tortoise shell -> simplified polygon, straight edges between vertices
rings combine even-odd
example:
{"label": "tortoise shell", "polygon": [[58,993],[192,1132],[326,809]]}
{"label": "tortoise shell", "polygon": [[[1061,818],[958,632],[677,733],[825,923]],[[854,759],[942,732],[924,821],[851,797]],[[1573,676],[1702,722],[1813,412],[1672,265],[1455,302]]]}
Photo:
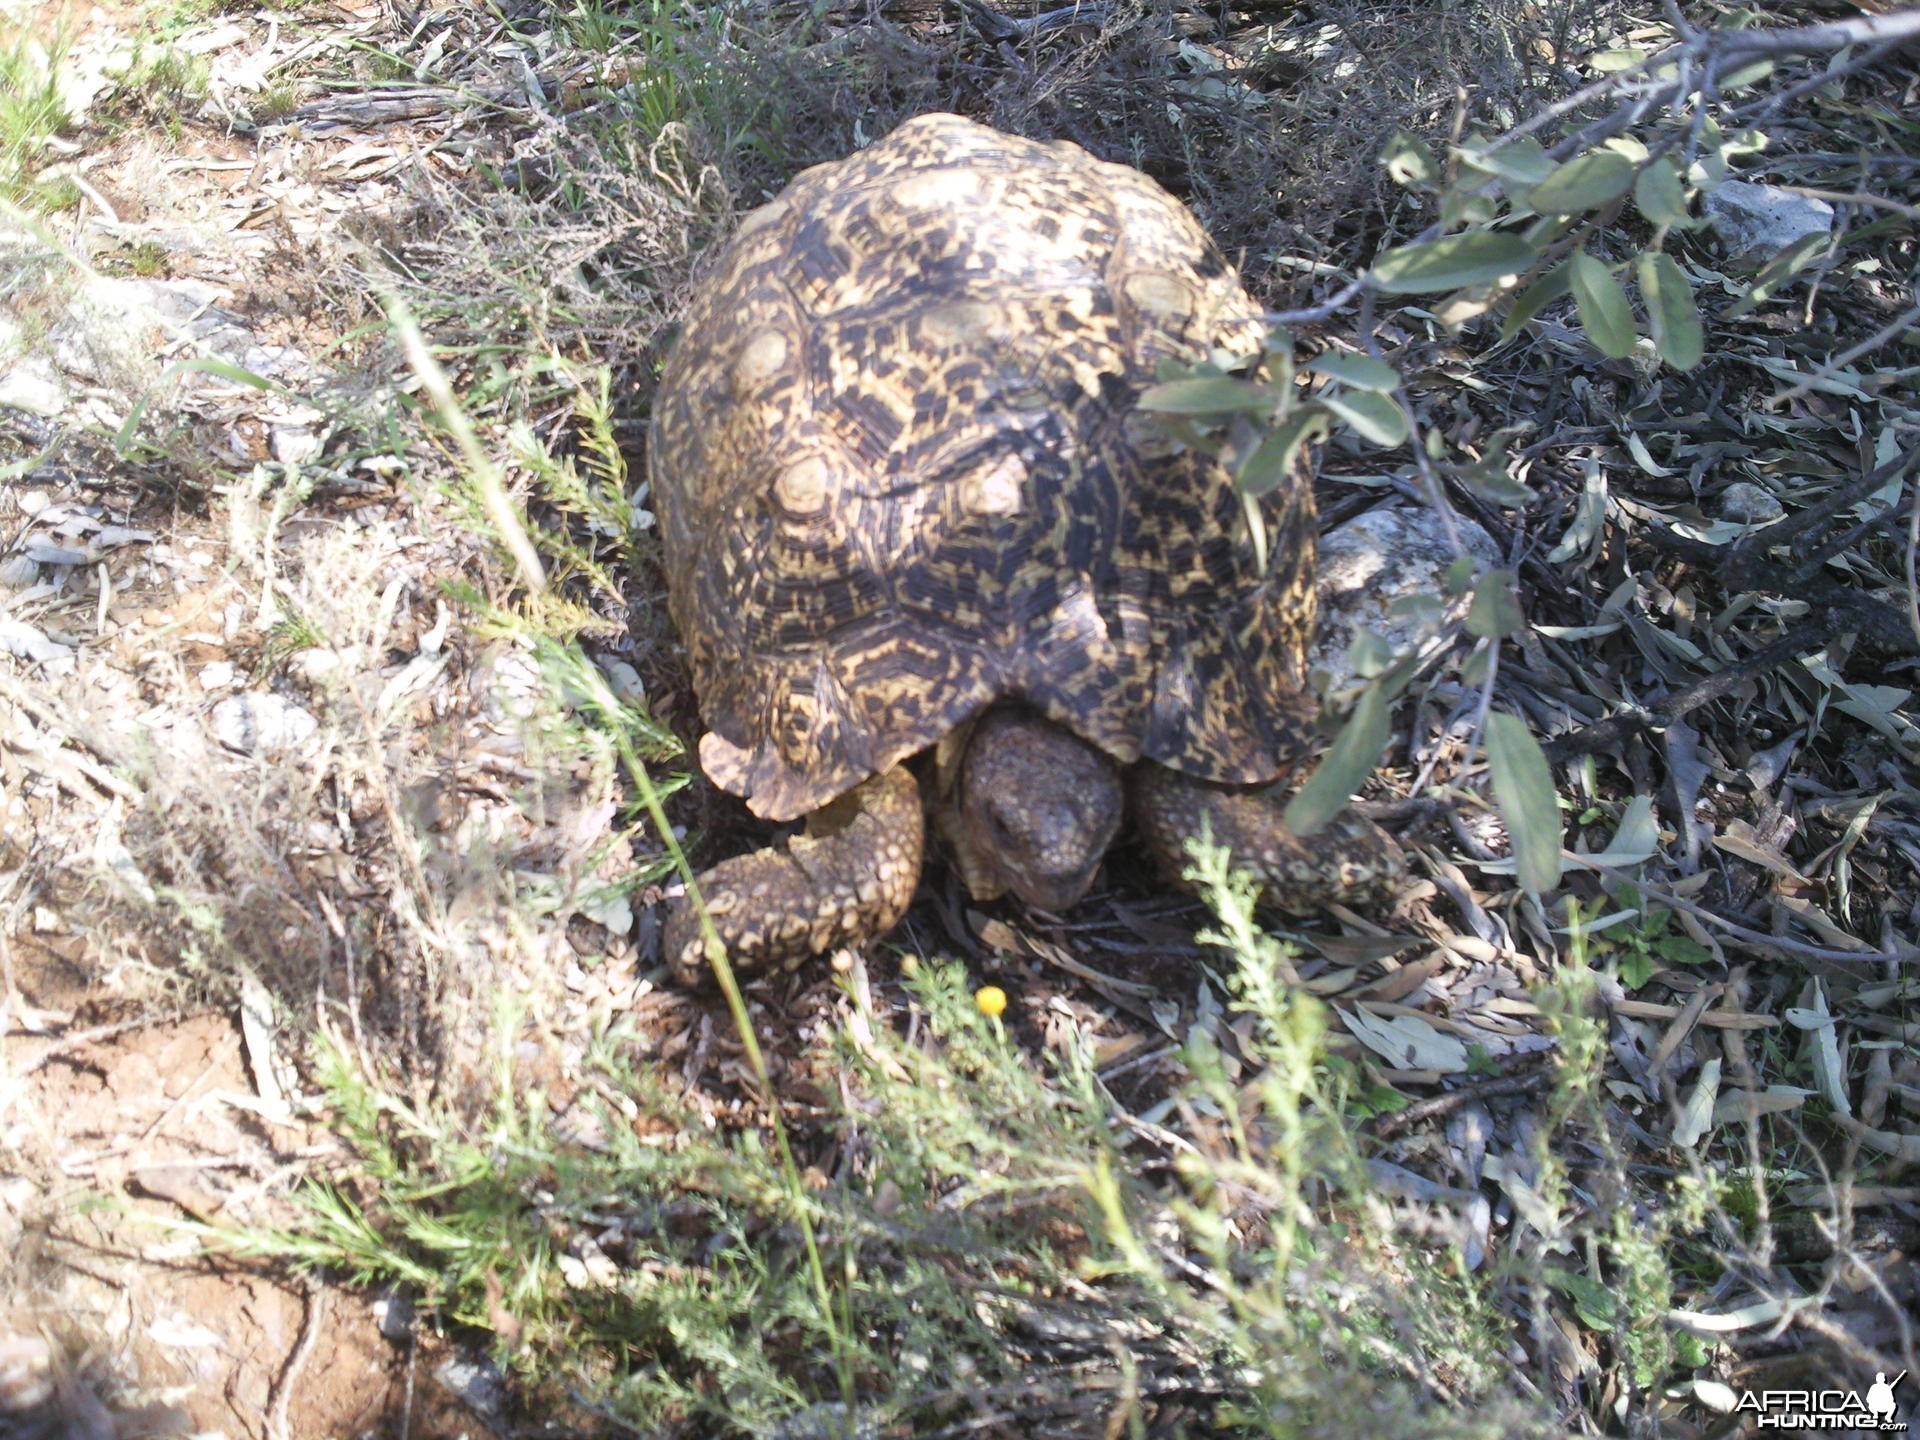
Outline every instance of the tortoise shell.
{"label": "tortoise shell", "polygon": [[951,115],[922,115],[853,157],[810,169],[745,219],[701,285],[659,388],[648,449],[653,498],[662,526],[672,612],[686,643],[706,728],[699,756],[712,780],[776,821],[805,814],[943,737],[999,699],[1020,701],[1127,764],[1146,759],[1219,783],[1267,782],[1305,752],[1304,651],[1313,626],[1314,513],[1310,484],[1298,474],[1259,500],[1266,546],[1255,543],[1244,498],[1219,463],[1180,446],[1135,403],[1162,363],[1257,350],[1266,332],[1259,310],[1190,212],[1148,177],[1066,143],[1036,144]]}

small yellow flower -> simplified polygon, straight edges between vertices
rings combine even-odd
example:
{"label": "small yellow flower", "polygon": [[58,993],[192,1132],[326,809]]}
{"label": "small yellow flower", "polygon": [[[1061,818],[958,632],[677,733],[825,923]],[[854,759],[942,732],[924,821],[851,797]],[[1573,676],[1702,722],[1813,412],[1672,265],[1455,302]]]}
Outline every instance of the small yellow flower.
{"label": "small yellow flower", "polygon": [[977,990],[974,997],[976,1005],[980,1012],[989,1017],[999,1017],[1007,1008],[1008,998],[1004,990],[997,986],[987,985]]}

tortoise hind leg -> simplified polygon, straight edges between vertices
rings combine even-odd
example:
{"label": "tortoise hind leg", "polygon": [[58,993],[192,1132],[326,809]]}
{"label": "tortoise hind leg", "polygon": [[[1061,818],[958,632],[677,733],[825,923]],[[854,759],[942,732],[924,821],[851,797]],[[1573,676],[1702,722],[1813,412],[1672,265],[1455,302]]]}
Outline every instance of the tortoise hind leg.
{"label": "tortoise hind leg", "polygon": [[1264,881],[1263,901],[1290,914],[1310,914],[1334,902],[1379,909],[1389,905],[1404,871],[1404,857],[1396,841],[1379,827],[1350,810],[1343,810],[1310,838],[1298,837],[1284,822],[1285,802],[1270,792],[1211,784],[1149,762],[1136,766],[1130,776],[1133,819],[1155,861],[1178,883],[1185,884],[1187,839],[1210,835],[1213,843],[1229,849],[1235,867],[1251,871]]}
{"label": "tortoise hind leg", "polygon": [[[730,859],[703,872],[696,883],[718,937],[738,970],[792,965],[815,954],[880,936],[899,922],[917,886],[924,847],[924,819],[917,781],[905,767],[898,766],[865,782],[808,817],[807,833],[778,846]],[[663,957],[682,984],[697,984],[708,972],[701,919],[690,897],[674,900],[662,931]]]}

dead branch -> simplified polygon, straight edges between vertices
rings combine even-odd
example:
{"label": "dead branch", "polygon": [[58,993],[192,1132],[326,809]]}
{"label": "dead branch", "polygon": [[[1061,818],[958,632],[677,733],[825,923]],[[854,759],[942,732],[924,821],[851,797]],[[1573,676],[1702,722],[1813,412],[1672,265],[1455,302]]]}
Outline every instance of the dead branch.
{"label": "dead branch", "polygon": [[1543,748],[1550,762],[1557,763],[1620,744],[1645,731],[1664,728],[1692,711],[1729,694],[1742,683],[1787,664],[1823,644],[1847,628],[1847,615],[1831,608],[1813,620],[1741,660],[1671,694],[1654,706],[1623,711],[1545,742]]}

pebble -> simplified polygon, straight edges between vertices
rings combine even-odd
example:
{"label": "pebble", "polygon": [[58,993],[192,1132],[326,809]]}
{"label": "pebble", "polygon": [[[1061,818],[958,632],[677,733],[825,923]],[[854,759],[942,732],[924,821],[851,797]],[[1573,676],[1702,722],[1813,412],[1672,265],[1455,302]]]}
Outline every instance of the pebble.
{"label": "pebble", "polygon": [[615,661],[605,666],[605,673],[609,686],[617,697],[632,705],[643,706],[646,699],[646,691],[642,678],[633,666],[623,661]]}
{"label": "pebble", "polygon": [[491,1362],[483,1359],[450,1358],[438,1368],[434,1375],[442,1386],[482,1416],[498,1414],[505,1404],[505,1384],[500,1372]]}
{"label": "pebble", "polygon": [[209,727],[215,739],[227,748],[243,754],[264,755],[296,746],[311,737],[320,727],[316,718],[301,707],[271,692],[251,691],[224,699],[214,706],[209,718]]}
{"label": "pebble", "polygon": [[[1440,517],[1428,506],[1410,503],[1381,505],[1354,518],[1321,539],[1319,550],[1320,637],[1309,661],[1313,668],[1327,672],[1329,692],[1340,689],[1354,677],[1349,651],[1368,631],[1383,640],[1388,654],[1405,654],[1420,644],[1432,625],[1412,602],[1431,596],[1438,615],[1446,576],[1455,556]],[[1455,520],[1462,545],[1486,568],[1498,564],[1498,545],[1483,527],[1462,515]],[[1455,599],[1444,608],[1451,617],[1464,613],[1465,599]]]}
{"label": "pebble", "polygon": [[1749,481],[1739,481],[1728,486],[1719,497],[1719,507],[1723,517],[1733,521],[1754,524],[1765,524],[1784,518],[1785,508],[1776,496],[1762,486]]}
{"label": "pebble", "polygon": [[1730,259],[1743,263],[1761,263],[1806,237],[1831,234],[1835,213],[1830,203],[1770,185],[1726,179],[1706,195],[1703,208]]}

